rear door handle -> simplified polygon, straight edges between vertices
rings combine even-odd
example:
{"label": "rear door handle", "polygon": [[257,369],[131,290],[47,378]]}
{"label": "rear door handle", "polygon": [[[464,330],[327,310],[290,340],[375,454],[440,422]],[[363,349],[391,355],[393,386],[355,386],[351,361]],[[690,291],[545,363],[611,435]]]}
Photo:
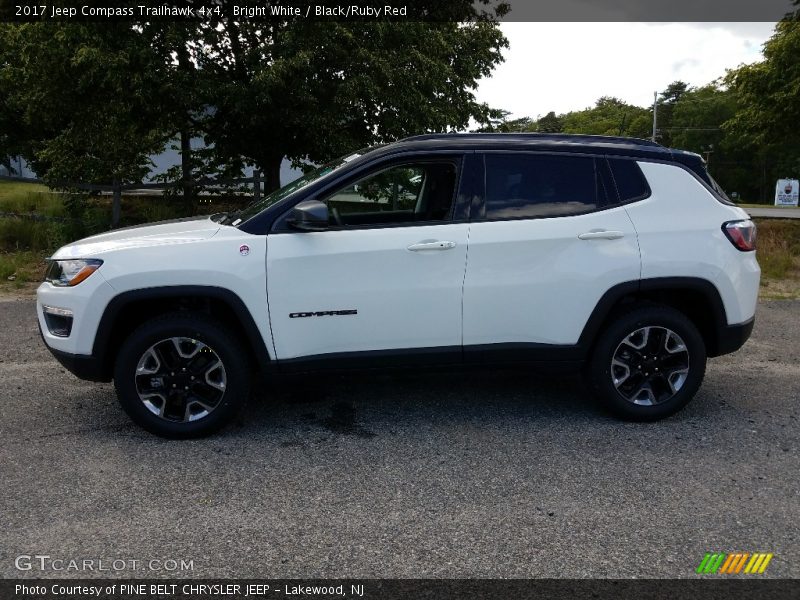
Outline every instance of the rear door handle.
{"label": "rear door handle", "polygon": [[600,231],[592,231],[588,232],[578,235],[578,238],[582,240],[586,240],[605,239],[610,240],[619,239],[624,237],[624,233],[620,231],[613,231],[604,230]]}
{"label": "rear door handle", "polygon": [[452,241],[423,241],[408,246],[407,249],[414,252],[423,251],[438,251],[451,249],[456,247],[456,243]]}

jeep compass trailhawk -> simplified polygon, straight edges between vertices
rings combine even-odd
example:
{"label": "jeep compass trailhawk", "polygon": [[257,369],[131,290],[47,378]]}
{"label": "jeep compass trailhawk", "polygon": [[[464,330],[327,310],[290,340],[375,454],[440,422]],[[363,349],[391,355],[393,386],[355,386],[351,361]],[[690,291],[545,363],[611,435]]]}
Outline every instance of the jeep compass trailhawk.
{"label": "jeep compass trailhawk", "polygon": [[355,153],[326,164],[239,212],[111,231],[64,246],[53,255],[36,304],[44,342],[60,362],[80,378],[114,382],[122,407],[140,426],[167,438],[200,436],[221,428],[246,401],[255,374],[326,368],[529,363],[549,361],[584,367],[591,387],[608,408],[627,420],[656,420],[677,412],[701,386],[707,358],[735,351],[747,340],[753,326],[760,272],[755,256],[756,228],[743,210],[734,206],[707,173],[700,156],[636,139],[540,134],[451,134],[421,136]]}

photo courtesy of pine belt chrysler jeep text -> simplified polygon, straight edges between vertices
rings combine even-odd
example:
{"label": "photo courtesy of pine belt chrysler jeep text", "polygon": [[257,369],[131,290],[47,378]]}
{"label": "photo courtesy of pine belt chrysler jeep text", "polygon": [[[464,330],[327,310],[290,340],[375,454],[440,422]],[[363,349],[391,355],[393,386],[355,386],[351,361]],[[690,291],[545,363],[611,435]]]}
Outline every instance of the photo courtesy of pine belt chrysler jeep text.
{"label": "photo courtesy of pine belt chrysler jeep text", "polygon": [[245,404],[254,381],[268,386],[270,373],[323,369],[558,362],[582,367],[596,396],[615,414],[630,420],[656,420],[675,413],[695,395],[703,379],[707,358],[735,351],[748,339],[753,326],[760,275],[755,255],[756,227],[713,181],[698,155],[635,139],[541,134],[445,134],[420,136],[358,152],[324,165],[240,211],[111,231],[64,246],[53,255],[36,303],[43,340],[58,360],[81,379],[114,382],[121,405],[133,420],[156,435],[194,438],[218,430]]}

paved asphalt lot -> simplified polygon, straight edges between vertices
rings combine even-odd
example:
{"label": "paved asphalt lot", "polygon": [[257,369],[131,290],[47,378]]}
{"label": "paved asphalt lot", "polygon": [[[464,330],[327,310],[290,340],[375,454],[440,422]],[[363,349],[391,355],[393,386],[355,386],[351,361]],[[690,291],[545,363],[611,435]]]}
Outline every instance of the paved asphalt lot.
{"label": "paved asphalt lot", "polygon": [[744,208],[749,213],[751,217],[768,218],[777,218],[800,219],[800,210],[795,208],[782,208],[779,207],[775,208]]}
{"label": "paved asphalt lot", "polygon": [[[240,423],[207,440],[175,442],[154,438],[130,424],[117,405],[111,386],[83,383],[64,373],[41,345],[30,299],[0,301],[0,577],[77,575],[14,569],[15,556],[41,554],[61,559],[193,559],[193,577],[690,577],[706,551],[775,552],[765,576],[800,577],[800,301],[762,302],[753,338],[740,353],[712,361],[700,395],[679,415],[658,424],[626,424],[611,419],[593,405],[576,378],[547,378],[522,372],[441,373],[322,377],[282,383],[264,399],[254,401]],[[121,572],[121,576],[157,576],[169,573]]]}

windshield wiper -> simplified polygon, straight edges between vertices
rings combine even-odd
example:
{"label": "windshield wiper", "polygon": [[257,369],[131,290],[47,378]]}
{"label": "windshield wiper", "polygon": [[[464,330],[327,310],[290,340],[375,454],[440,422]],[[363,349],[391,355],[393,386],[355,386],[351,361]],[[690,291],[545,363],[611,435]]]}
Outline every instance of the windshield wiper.
{"label": "windshield wiper", "polygon": [[210,216],[211,220],[222,225],[226,225],[236,220],[239,211],[235,211],[233,212],[224,212],[216,213]]}

